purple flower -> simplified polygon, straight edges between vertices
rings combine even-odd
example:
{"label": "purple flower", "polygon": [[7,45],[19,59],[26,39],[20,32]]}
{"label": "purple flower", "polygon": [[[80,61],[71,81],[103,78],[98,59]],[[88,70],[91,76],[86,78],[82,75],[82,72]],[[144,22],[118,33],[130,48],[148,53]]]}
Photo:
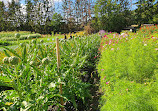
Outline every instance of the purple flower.
{"label": "purple flower", "polygon": [[100,69],[103,71],[105,69]]}

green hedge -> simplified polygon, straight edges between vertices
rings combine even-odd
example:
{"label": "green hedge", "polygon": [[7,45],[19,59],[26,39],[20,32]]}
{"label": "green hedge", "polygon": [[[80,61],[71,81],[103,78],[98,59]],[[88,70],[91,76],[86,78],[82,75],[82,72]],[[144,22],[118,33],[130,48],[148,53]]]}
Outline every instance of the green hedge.
{"label": "green hedge", "polygon": [[157,45],[158,41],[157,37],[149,36],[151,35],[144,35],[145,32],[142,33],[141,31],[137,34],[130,34],[132,35],[123,34],[122,36],[117,34],[109,34],[105,36],[102,40],[101,46],[100,49],[101,53],[101,57],[97,67],[99,73],[101,78],[100,82],[101,88],[103,95],[101,99],[101,111],[157,111],[158,109],[158,83],[158,55],[157,51],[158,49]]}

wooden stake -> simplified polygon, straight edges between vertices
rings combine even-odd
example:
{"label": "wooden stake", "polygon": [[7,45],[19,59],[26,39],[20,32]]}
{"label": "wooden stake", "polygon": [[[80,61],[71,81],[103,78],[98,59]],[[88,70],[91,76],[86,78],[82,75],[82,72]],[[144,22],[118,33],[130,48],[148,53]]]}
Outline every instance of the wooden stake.
{"label": "wooden stake", "polygon": [[[59,46],[59,38],[56,38],[56,46],[57,60],[57,65],[58,71],[59,73],[60,63],[60,59]],[[59,88],[59,92],[62,96],[62,84],[60,84]],[[63,98],[61,96],[60,101],[60,102],[63,107],[64,103]],[[64,109],[65,108],[61,107],[61,111],[64,111]]]}
{"label": "wooden stake", "polygon": [[59,38],[56,38],[56,47],[57,59],[57,64],[58,70],[59,72],[60,64],[60,59],[59,46]]}

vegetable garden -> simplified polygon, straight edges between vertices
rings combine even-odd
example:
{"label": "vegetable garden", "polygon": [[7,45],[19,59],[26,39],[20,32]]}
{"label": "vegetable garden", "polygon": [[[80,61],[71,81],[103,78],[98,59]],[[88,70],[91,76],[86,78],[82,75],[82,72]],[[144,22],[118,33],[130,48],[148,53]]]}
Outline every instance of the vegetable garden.
{"label": "vegetable garden", "polygon": [[[56,107],[62,107],[60,103],[60,98],[63,98],[65,102],[70,101],[77,110],[76,99],[81,100],[85,103],[85,99],[90,97],[88,89],[91,85],[88,83],[84,83],[82,79],[86,73],[85,67],[90,68],[96,67],[95,66],[93,58],[96,56],[100,41],[100,37],[94,35],[90,37],[76,38],[69,40],[64,40],[60,41],[60,49],[61,65],[58,73],[57,64],[56,51],[55,42],[50,45],[44,45],[43,40],[38,44],[36,40],[32,40],[29,44],[25,44],[21,45],[18,49],[22,53],[18,53],[14,50],[4,47],[4,51],[7,57],[3,58],[4,64],[1,65],[1,80],[0,85],[5,86],[12,87],[14,90],[6,90],[1,93],[1,99],[0,107],[7,110],[36,110],[34,111],[41,110],[48,110],[48,106],[52,105]],[[63,93],[59,95],[59,85],[62,84]]]}
{"label": "vegetable garden", "polygon": [[[30,110],[30,111],[53,110],[59,110],[63,107],[66,111],[72,111],[76,110],[83,111],[96,111],[99,109],[103,111],[158,111],[158,105],[157,103],[158,99],[158,52],[157,54],[158,46],[158,26],[154,26],[150,27],[143,27],[135,33],[129,32],[125,32],[121,34],[108,32],[102,38],[97,34],[89,35],[91,36],[77,37],[65,40],[61,39],[59,42],[61,63],[59,70],[57,66],[57,57],[56,52],[57,48],[55,43],[51,41],[51,44],[45,44],[44,40],[34,39],[19,45],[16,50],[3,46],[0,59],[4,61],[0,66],[0,84],[1,88],[0,92],[0,107],[2,110],[17,111]],[[94,90],[89,90],[96,85],[94,81],[99,81],[99,90],[102,95],[100,99],[100,107],[90,109],[89,102],[92,98]],[[62,106],[61,102],[61,97],[65,103]],[[99,74],[100,80],[96,80]]]}

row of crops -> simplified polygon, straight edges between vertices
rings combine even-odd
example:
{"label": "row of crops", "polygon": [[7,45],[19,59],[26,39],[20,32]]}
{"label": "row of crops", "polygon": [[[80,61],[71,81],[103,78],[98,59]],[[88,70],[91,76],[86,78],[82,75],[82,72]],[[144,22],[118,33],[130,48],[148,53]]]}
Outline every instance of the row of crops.
{"label": "row of crops", "polygon": [[23,40],[29,40],[34,38],[38,38],[42,36],[41,35],[37,33],[33,33],[25,31],[15,32],[17,31],[13,32],[0,32],[0,46],[6,46],[19,44],[18,43],[14,41]]}
{"label": "row of crops", "polygon": [[[90,97],[90,93],[88,89],[91,85],[89,83],[85,83],[82,79],[87,72],[84,68],[91,68],[95,67],[95,56],[97,56],[98,49],[100,42],[100,37],[94,35],[91,36],[71,39],[72,40],[64,40],[60,41],[60,49],[61,65],[58,72],[57,64],[56,49],[56,45],[57,44],[53,43],[49,45],[45,45],[42,40],[38,42],[34,40],[28,44],[29,43],[24,43],[19,46],[18,50],[14,50],[4,47],[4,52],[6,56],[3,60],[3,64],[0,67],[0,72],[1,76],[0,86],[10,87],[10,90],[1,89],[0,98],[0,108],[4,110],[14,111],[19,110],[28,110],[35,111],[48,110],[48,106],[53,106],[58,108],[63,107],[60,103],[60,99],[63,98],[64,102],[64,105],[70,102],[72,103],[74,108],[77,109],[79,107],[75,100],[82,100],[83,103],[86,104],[86,99]],[[62,84],[62,94],[59,93],[59,85]]]}
{"label": "row of crops", "polygon": [[[29,110],[33,111],[48,110],[50,106],[57,110],[64,106],[64,107],[67,111],[78,110],[87,110],[88,101],[91,97],[89,89],[93,85],[83,81],[87,73],[94,77],[93,72],[97,64],[97,70],[100,75],[100,90],[102,94],[100,101],[100,111],[157,111],[158,109],[158,84],[158,34],[157,36],[158,28],[156,25],[151,27],[143,27],[136,33],[127,32],[122,34],[112,33],[106,33],[102,39],[97,35],[93,35],[85,37],[77,37],[72,39],[60,40],[60,49],[61,65],[59,69],[57,68],[56,45],[55,43],[49,44],[45,44],[43,40],[39,41],[35,39],[27,43],[21,43],[18,49],[14,50],[4,47],[3,53],[0,53],[3,58],[3,63],[0,67],[0,84],[1,88],[0,99],[0,108],[4,110],[14,111],[19,110]],[[64,101],[64,105],[61,105],[61,97]],[[58,93],[60,89],[62,84],[62,93]],[[78,99],[83,105],[79,104]]]}
{"label": "row of crops", "polygon": [[21,40],[27,39],[30,34],[30,38],[36,38],[41,37],[41,35],[36,33],[26,32],[28,31],[22,31],[18,32],[14,31],[16,32],[0,32],[0,40],[12,41],[16,41],[17,39],[15,35],[18,34],[20,35],[19,38]]}
{"label": "row of crops", "polygon": [[158,34],[157,36],[158,28],[156,25],[151,27],[143,27],[136,33],[125,33],[120,35],[116,33],[110,33],[105,35],[101,41],[101,45],[99,49],[101,53],[101,57],[98,64],[97,68],[100,75],[100,87],[103,93],[101,100],[101,111],[158,111],[158,51]]}

